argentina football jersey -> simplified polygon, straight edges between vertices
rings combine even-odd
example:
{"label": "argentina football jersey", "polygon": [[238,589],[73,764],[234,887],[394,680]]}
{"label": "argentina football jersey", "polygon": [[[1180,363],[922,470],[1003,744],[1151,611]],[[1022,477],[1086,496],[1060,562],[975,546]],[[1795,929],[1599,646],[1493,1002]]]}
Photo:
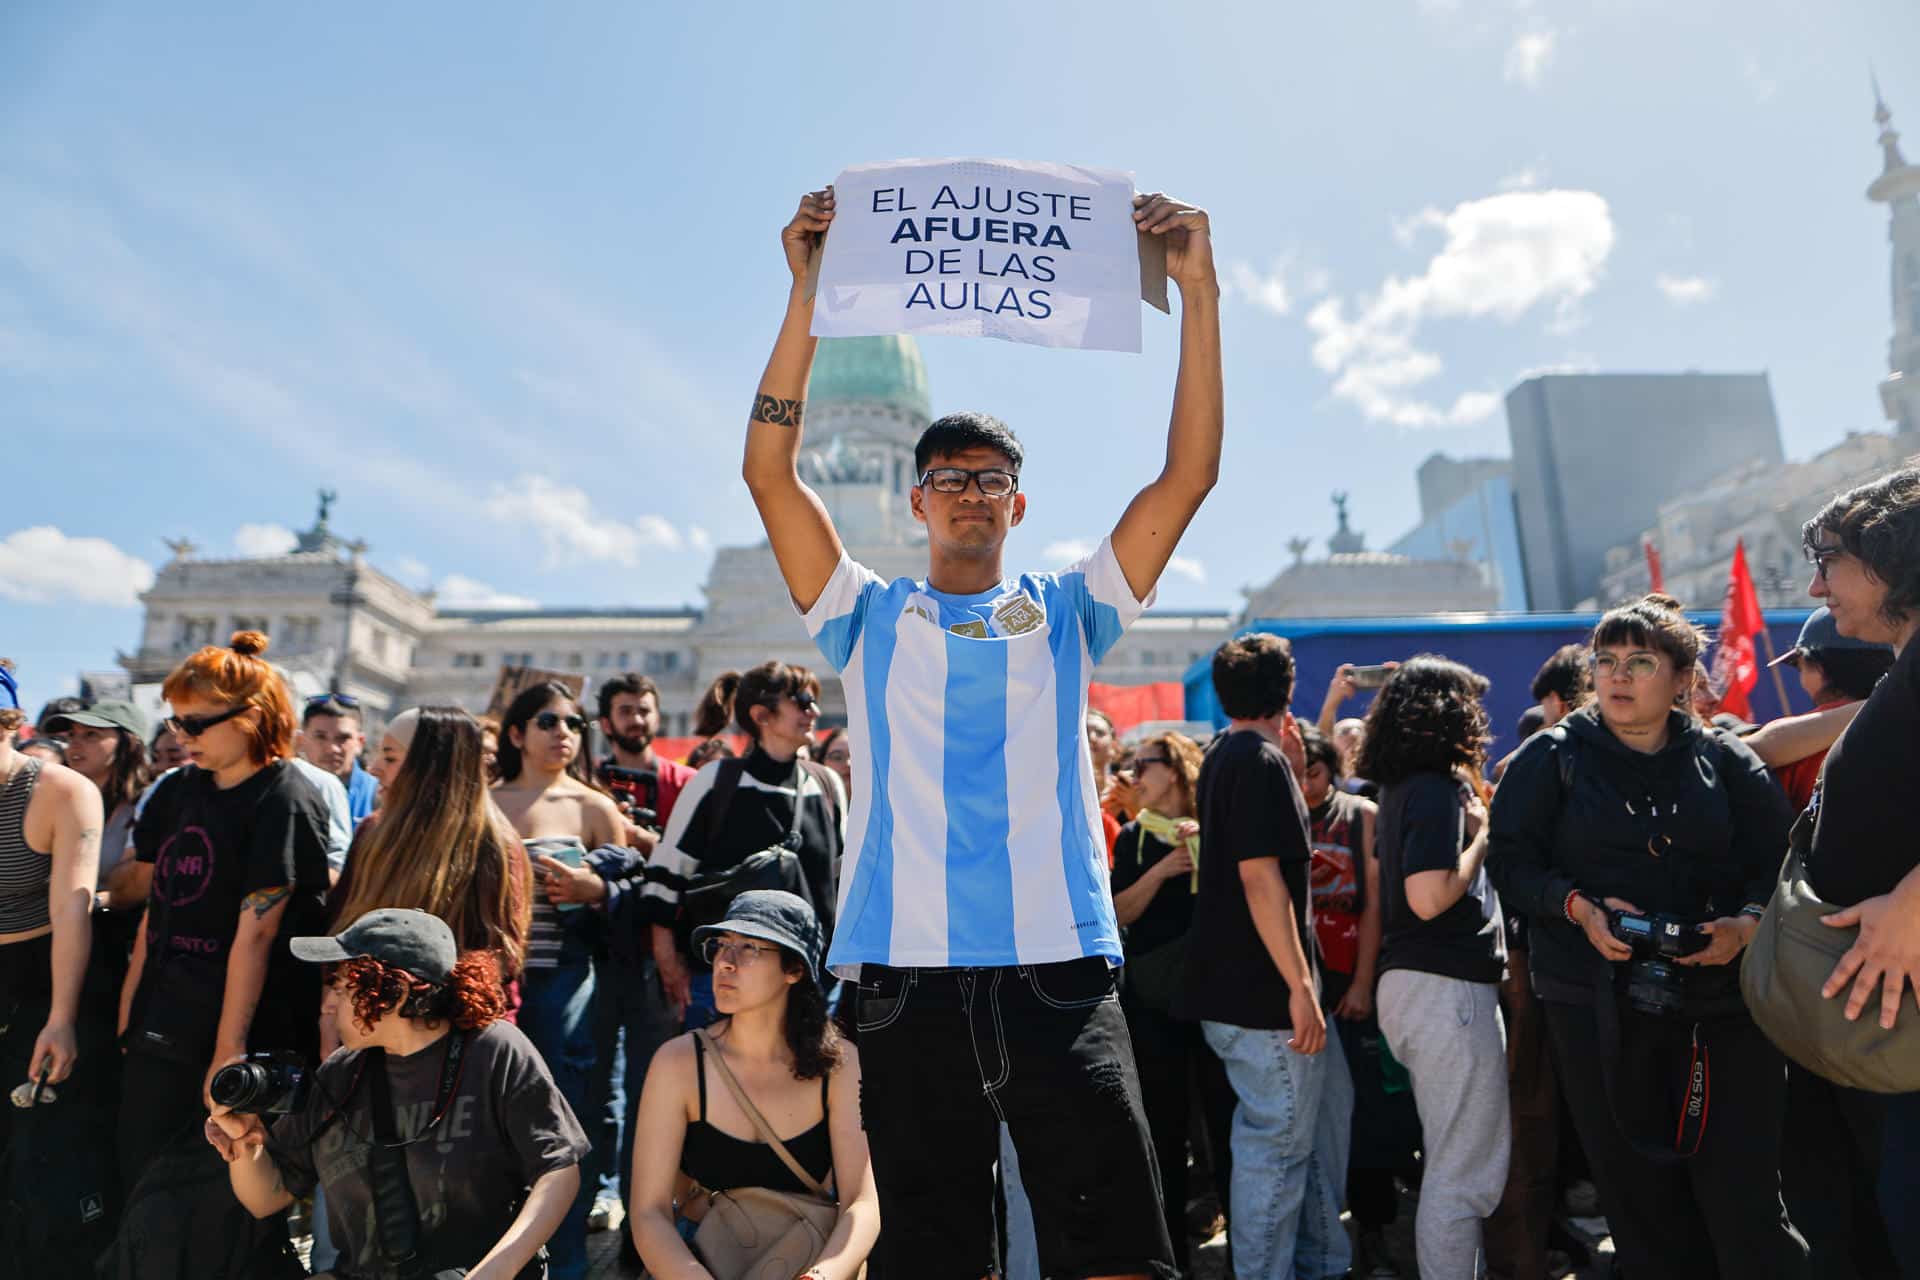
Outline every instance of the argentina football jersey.
{"label": "argentina football jersey", "polygon": [[1108,540],[1091,555],[1056,574],[1026,574],[972,596],[948,594],[908,577],[886,582],[845,554],[804,621],[825,658],[842,677],[848,707],[855,776],[829,966],[842,977],[854,977],[862,963],[909,967],[1030,965],[1102,955],[1118,964],[1122,953],[1109,890],[1098,790],[1083,732],[1092,671],[1154,597],[1136,602]]}

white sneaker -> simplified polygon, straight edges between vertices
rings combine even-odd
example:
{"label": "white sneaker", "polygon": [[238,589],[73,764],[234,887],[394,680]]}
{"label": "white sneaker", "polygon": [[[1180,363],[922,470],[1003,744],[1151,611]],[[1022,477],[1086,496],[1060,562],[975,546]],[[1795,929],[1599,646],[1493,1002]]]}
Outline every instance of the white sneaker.
{"label": "white sneaker", "polygon": [[617,1224],[622,1207],[616,1198],[604,1197],[596,1200],[589,1215],[587,1226],[588,1232],[604,1232],[613,1229]]}

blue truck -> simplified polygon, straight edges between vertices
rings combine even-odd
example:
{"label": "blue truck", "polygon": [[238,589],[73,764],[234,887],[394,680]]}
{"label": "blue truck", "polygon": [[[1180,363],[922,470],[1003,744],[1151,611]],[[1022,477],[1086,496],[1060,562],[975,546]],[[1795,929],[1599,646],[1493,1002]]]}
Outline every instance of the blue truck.
{"label": "blue truck", "polygon": [[[1495,760],[1515,747],[1518,717],[1534,702],[1529,688],[1539,667],[1559,646],[1587,640],[1600,615],[1587,613],[1536,613],[1528,614],[1461,614],[1369,619],[1267,619],[1248,623],[1238,633],[1266,632],[1288,638],[1297,664],[1293,713],[1309,723],[1317,719],[1329,681],[1342,662],[1363,665],[1402,660],[1419,653],[1437,653],[1470,666],[1492,682],[1486,701],[1494,737],[1489,756]],[[1764,668],[1750,698],[1755,723],[1812,709],[1791,668],[1780,669],[1789,701],[1783,709],[1774,681]],[[1184,673],[1186,719],[1220,727],[1227,723],[1212,689],[1209,659],[1201,659]],[[1769,634],[1775,651],[1782,654],[1794,645],[1810,609],[1765,610]],[[1365,690],[1342,708],[1341,716],[1363,716],[1373,695]],[[1693,612],[1688,616],[1712,636],[1720,622],[1718,613]],[[1763,665],[1770,657],[1763,644],[1759,657]]]}

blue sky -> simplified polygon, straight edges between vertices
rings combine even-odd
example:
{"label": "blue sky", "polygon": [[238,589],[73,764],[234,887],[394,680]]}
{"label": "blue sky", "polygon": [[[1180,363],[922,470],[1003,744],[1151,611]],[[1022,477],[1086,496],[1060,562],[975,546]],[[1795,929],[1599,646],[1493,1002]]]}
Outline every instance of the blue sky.
{"label": "blue sky", "polygon": [[[1229,426],[1225,474],[1161,593],[1166,605],[1230,604],[1285,563],[1287,538],[1331,531],[1330,490],[1351,490],[1355,523],[1383,546],[1416,520],[1413,468],[1430,452],[1506,452],[1500,396],[1530,370],[1769,370],[1790,457],[1882,423],[1875,392],[1888,339],[1886,219],[1862,194],[1877,169],[1868,61],[1920,156],[1920,8],[1903,1],[1381,0],[1368,4],[639,5],[165,6],[29,0],[0,7],[0,405],[9,475],[0,504],[0,641],[32,695],[48,694],[137,641],[135,593],[173,535],[220,553],[268,546],[311,519],[315,487],[337,488],[336,529],[368,539],[382,568],[458,597],[586,604],[698,602],[712,547],[760,536],[736,470],[743,417],[785,294],[777,233],[799,193],[849,164],[913,156],[1010,156],[1117,168],[1210,208],[1224,278]],[[945,337],[924,340],[935,408],[997,412],[1028,441],[1031,508],[1011,560],[1102,533],[1159,461],[1175,356],[1175,324],[1149,311],[1143,355],[1067,352]]]}

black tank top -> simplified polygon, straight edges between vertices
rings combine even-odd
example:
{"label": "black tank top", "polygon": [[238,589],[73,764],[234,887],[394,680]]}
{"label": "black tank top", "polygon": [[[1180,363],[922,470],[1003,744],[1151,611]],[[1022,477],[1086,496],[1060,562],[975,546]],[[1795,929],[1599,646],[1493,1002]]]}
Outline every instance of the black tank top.
{"label": "black tank top", "polygon": [[[704,1044],[695,1036],[696,1065],[699,1088],[699,1118],[688,1126],[683,1143],[681,1171],[708,1191],[717,1192],[743,1187],[759,1187],[777,1191],[811,1194],[766,1142],[739,1139],[714,1127],[707,1119],[707,1092]],[[796,1137],[783,1140],[796,1161],[819,1182],[825,1185],[832,1171],[832,1152],[827,1118],[824,1114],[821,1121]],[[821,1086],[823,1113],[827,1107],[829,1077],[823,1076]]]}

